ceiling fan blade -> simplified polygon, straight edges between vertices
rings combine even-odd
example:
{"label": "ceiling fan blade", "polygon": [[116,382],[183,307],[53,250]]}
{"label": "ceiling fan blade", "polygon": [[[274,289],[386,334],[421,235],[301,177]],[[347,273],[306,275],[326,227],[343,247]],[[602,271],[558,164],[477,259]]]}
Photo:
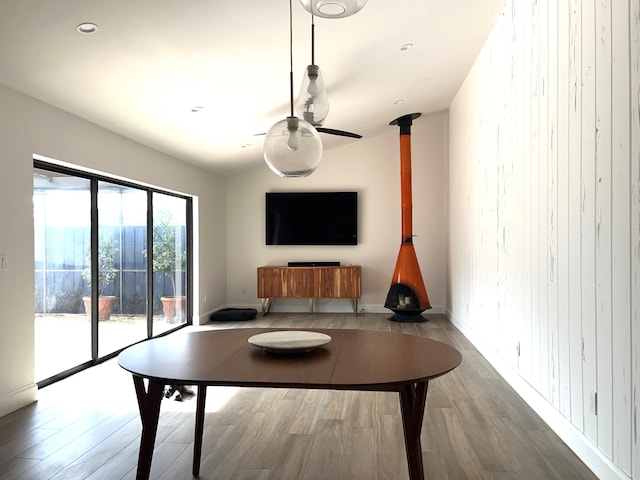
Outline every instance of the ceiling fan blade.
{"label": "ceiling fan blade", "polygon": [[356,139],[362,138],[362,135],[350,132],[322,127],[316,127],[316,130],[321,133],[323,133],[335,135],[348,137],[353,138],[358,138]]}

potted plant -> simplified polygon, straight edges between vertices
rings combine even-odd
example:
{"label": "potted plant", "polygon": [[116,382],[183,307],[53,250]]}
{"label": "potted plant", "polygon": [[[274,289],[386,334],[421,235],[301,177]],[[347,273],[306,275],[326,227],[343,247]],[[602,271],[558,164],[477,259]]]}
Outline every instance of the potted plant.
{"label": "potted plant", "polygon": [[[115,296],[105,296],[104,292],[107,286],[115,279],[117,272],[115,268],[115,260],[118,252],[113,238],[104,237],[99,241],[98,258],[98,298],[99,302],[98,311],[98,320],[109,320],[115,303]],[[90,248],[84,263],[87,265],[81,273],[82,277],[91,288],[91,253]],[[83,297],[86,312],[89,316],[91,312],[91,297]]]}
{"label": "potted plant", "polygon": [[[167,276],[171,279],[172,291],[171,296],[161,296],[161,300],[163,307],[163,312],[167,321],[171,323],[177,323],[182,322],[185,316],[186,296],[176,296],[176,273],[184,270],[186,263],[186,252],[183,244],[177,241],[177,232],[179,227],[170,224],[171,219],[169,214],[164,214],[158,223],[154,226],[153,233],[153,244],[152,248],[153,258],[152,262],[154,273],[161,273]],[[144,250],[144,255],[147,256],[147,250]]]}

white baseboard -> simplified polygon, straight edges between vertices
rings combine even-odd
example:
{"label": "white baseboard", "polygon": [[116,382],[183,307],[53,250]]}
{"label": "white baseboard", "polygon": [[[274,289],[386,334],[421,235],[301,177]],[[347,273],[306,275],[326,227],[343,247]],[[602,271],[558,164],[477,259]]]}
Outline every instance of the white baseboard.
{"label": "white baseboard", "polygon": [[621,470],[607,457],[563,415],[513,369],[490,350],[484,341],[480,340],[469,326],[456,316],[447,310],[446,314],[451,321],[465,336],[516,392],[564,442],[600,480],[633,480],[626,473]]}
{"label": "white baseboard", "polygon": [[0,397],[0,417],[4,416],[25,406],[36,401],[38,389],[36,384],[34,383],[22,388],[5,394]]}
{"label": "white baseboard", "polygon": [[[270,311],[274,313],[309,313],[309,305],[308,300],[301,303],[298,299],[275,299],[272,303]],[[351,300],[327,300],[323,299],[314,303],[314,313],[354,313],[350,301]],[[358,313],[374,313],[391,314],[393,313],[382,305],[365,305],[358,303]],[[428,314],[446,314],[446,309],[442,306],[434,306],[421,314],[428,318]],[[226,305],[215,309],[210,312],[200,316],[198,325],[202,325],[208,323],[210,314],[220,309],[233,307],[230,305]],[[255,308],[261,315],[262,307],[262,303],[250,304],[243,305],[243,308]]]}
{"label": "white baseboard", "polygon": [[[363,305],[359,307],[359,312],[364,313],[382,313],[393,314],[393,312],[387,308],[382,305]],[[432,306],[432,308],[424,311],[421,315],[428,317],[429,314],[445,314],[445,307],[441,306]]]}
{"label": "white baseboard", "polygon": [[[314,313],[354,313],[349,300],[343,303],[335,301],[325,303],[321,300],[322,303],[314,303],[313,309]],[[308,302],[305,304],[292,304],[286,299],[274,299],[270,312],[287,313],[309,313],[309,308]],[[392,314],[393,312],[382,305],[358,304],[358,313],[373,313]],[[436,314],[445,314],[445,308],[436,306],[426,311],[421,315]],[[254,307],[261,311],[261,306],[259,307]]]}

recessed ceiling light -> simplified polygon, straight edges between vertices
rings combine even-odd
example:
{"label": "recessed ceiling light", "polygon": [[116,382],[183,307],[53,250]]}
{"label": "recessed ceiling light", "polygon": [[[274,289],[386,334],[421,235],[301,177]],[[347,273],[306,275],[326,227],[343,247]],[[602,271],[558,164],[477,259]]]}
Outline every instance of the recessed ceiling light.
{"label": "recessed ceiling light", "polygon": [[201,106],[195,106],[191,108],[191,111],[195,113],[199,112],[203,110],[203,107]]}
{"label": "recessed ceiling light", "polygon": [[415,45],[411,43],[407,43],[403,45],[402,45],[400,49],[403,51],[405,51],[410,49]]}
{"label": "recessed ceiling light", "polygon": [[403,103],[403,100],[401,99],[397,100],[394,103],[394,105],[398,105]]}
{"label": "recessed ceiling light", "polygon": [[85,22],[80,24],[76,27],[76,28],[79,33],[86,34],[92,34],[98,31],[98,25],[94,23],[90,22]]}

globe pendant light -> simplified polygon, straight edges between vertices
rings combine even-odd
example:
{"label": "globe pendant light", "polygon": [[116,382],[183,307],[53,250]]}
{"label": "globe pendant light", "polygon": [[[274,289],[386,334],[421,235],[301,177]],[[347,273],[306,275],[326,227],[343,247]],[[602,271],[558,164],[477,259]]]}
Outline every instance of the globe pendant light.
{"label": "globe pendant light", "polygon": [[306,121],[315,126],[322,126],[329,112],[329,104],[323,78],[319,67],[315,63],[315,57],[314,53],[315,39],[314,33],[315,27],[314,20],[314,15],[312,15],[311,45],[312,47],[311,64],[306,67],[296,107],[297,113]]}
{"label": "globe pendant light", "polygon": [[313,173],[318,166],[322,155],[322,144],[318,133],[312,125],[296,117],[288,117],[273,125],[267,133],[264,144],[264,156],[267,166],[277,175],[281,177],[305,177]]}
{"label": "globe pendant light", "polygon": [[305,177],[313,173],[320,163],[323,149],[319,135],[315,128],[306,121],[294,116],[293,82],[292,23],[292,0],[290,0],[289,14],[290,18],[290,76],[289,80],[290,94],[290,115],[272,126],[267,133],[263,147],[263,153],[266,164],[275,174],[281,177]]}
{"label": "globe pendant light", "polygon": [[301,5],[311,14],[325,18],[344,18],[353,15],[362,9],[366,4],[368,0],[299,0]]}

